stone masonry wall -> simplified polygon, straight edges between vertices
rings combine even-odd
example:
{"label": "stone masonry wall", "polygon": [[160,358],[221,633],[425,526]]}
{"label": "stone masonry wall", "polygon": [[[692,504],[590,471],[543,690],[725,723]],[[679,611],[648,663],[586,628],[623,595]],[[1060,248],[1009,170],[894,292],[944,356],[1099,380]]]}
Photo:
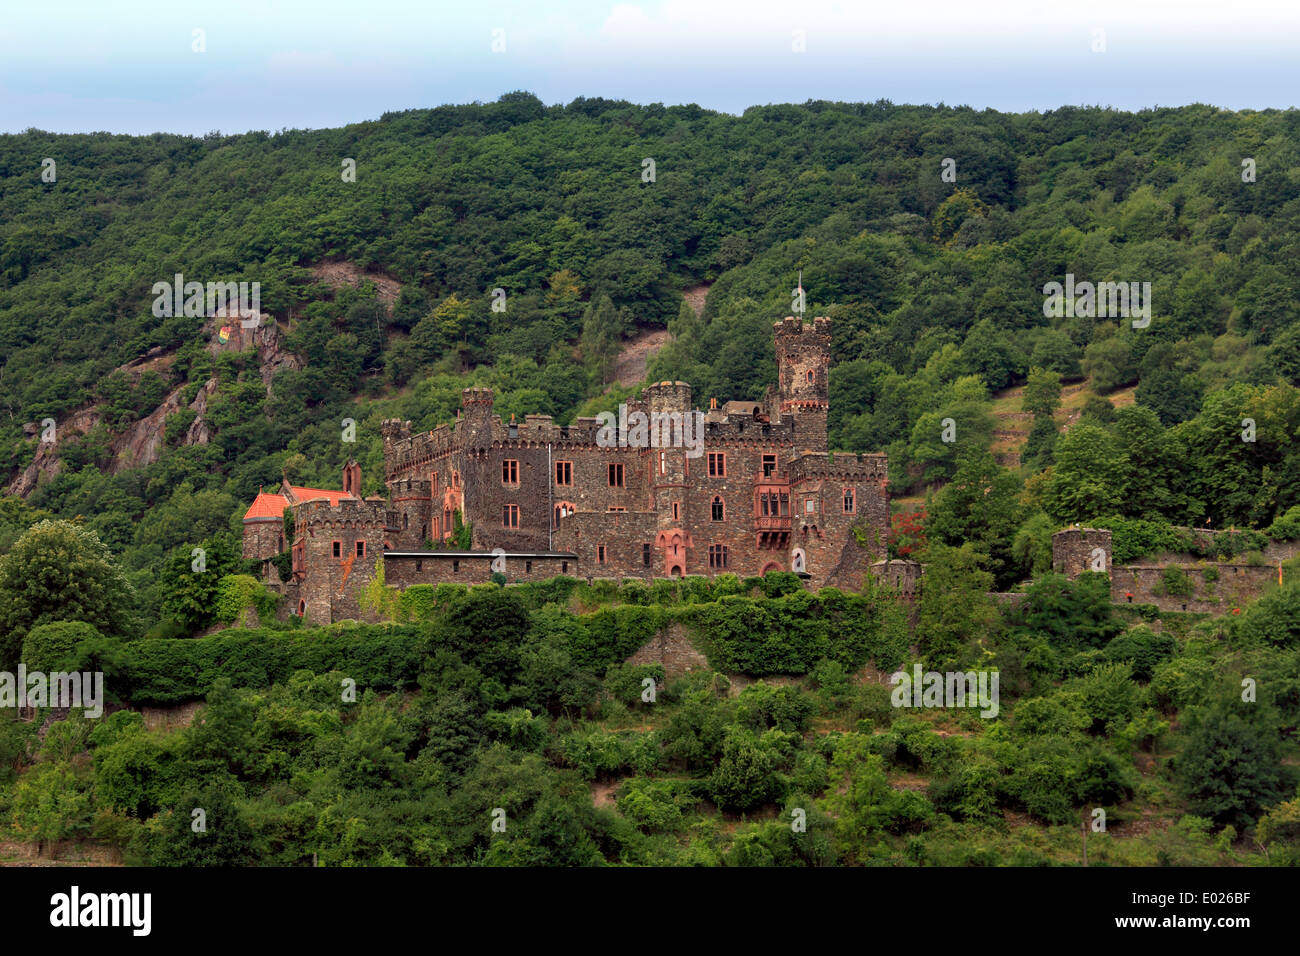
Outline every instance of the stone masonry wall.
{"label": "stone masonry wall", "polygon": [[[1208,563],[1198,566],[1116,566],[1111,573],[1111,598],[1114,603],[1153,604],[1162,610],[1200,612],[1216,615],[1228,614],[1263,595],[1277,580],[1277,567],[1231,564]],[[1190,595],[1170,594],[1164,581],[1165,567],[1177,567],[1193,590]],[[1207,580],[1206,571],[1214,579]]]}

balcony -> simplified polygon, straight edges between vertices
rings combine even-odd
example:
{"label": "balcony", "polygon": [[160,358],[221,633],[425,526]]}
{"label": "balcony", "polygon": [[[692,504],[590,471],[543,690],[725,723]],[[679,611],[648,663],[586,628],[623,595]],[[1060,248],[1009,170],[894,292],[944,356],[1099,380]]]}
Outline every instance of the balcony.
{"label": "balcony", "polygon": [[792,524],[790,516],[755,516],[754,521],[754,532],[783,532],[790,533]]}

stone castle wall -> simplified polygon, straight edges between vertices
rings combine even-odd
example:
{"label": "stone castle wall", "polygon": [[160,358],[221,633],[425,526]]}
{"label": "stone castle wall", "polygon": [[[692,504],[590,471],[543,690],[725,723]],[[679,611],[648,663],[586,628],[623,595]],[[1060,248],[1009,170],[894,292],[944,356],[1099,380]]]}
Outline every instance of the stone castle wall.
{"label": "stone castle wall", "polygon": [[[1109,576],[1112,602],[1118,604],[1149,604],[1165,611],[1186,611],[1220,615],[1232,613],[1261,596],[1279,581],[1277,563],[1255,564],[1209,561],[1186,555],[1176,555],[1139,565],[1112,565],[1111,532],[1104,529],[1070,528],[1053,534],[1053,569],[1072,579],[1085,572],[1096,570],[1099,559]],[[1288,542],[1271,549],[1273,562],[1284,560],[1300,550],[1300,542]]]}

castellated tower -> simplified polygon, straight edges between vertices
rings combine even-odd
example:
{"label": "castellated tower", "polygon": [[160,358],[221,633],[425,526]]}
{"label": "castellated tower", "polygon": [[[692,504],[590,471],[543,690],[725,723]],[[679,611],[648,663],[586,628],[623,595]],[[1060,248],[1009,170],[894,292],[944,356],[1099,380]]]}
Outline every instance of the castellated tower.
{"label": "castellated tower", "polygon": [[298,506],[296,516],[295,571],[300,583],[301,604],[298,611],[315,624],[326,624],[343,618],[358,619],[363,617],[359,602],[360,593],[373,578],[376,562],[381,560],[386,538],[387,510],[384,502],[345,499],[332,504],[327,498],[305,501]]}
{"label": "castellated tower", "polygon": [[810,325],[789,316],[774,325],[775,344],[778,372],[778,410],[781,419],[794,418],[794,451],[796,455],[806,451],[827,452],[828,370],[830,362],[831,322],[830,317],[816,317]]}
{"label": "castellated tower", "polygon": [[494,395],[492,388],[480,387],[471,387],[462,390],[462,415],[459,429],[462,433],[465,446],[471,449],[477,447],[480,443],[484,446],[490,445],[492,438],[491,426],[493,417]]}
{"label": "castellated tower", "polygon": [[[656,524],[654,545],[661,557],[656,569],[665,576],[686,575],[694,545],[689,530],[693,520],[687,458],[690,449],[686,446],[696,429],[693,414],[691,385],[681,381],[664,381],[643,389],[643,402],[638,403],[649,417],[652,447],[650,453],[651,495]],[[693,466],[702,470],[704,463],[701,458]],[[634,409],[629,403],[629,416]]]}
{"label": "castellated tower", "polygon": [[1052,536],[1053,570],[1073,579],[1086,572],[1110,573],[1112,566],[1112,531],[1105,529],[1081,528],[1076,526],[1059,531]]}

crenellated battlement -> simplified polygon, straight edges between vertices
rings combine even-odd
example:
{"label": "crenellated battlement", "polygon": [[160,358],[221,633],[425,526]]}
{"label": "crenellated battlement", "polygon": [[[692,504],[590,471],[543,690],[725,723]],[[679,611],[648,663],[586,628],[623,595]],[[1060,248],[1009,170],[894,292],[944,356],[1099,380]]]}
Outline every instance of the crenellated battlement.
{"label": "crenellated battlement", "polygon": [[840,452],[830,453],[826,452],[804,451],[793,459],[789,467],[791,481],[823,479],[850,480],[862,482],[878,483],[887,481],[888,469],[888,456],[882,453],[869,453],[859,454]]}
{"label": "crenellated battlement", "polygon": [[824,337],[825,344],[829,344],[831,332],[832,318],[824,316],[814,317],[810,324],[797,316],[788,316],[774,324],[774,332],[779,343],[783,338],[796,337],[805,340]]}
{"label": "crenellated battlement", "polygon": [[382,500],[366,500],[344,499],[332,502],[328,499],[315,499],[298,504],[296,511],[296,519],[299,524],[348,522],[352,526],[373,523],[381,529],[385,526],[387,503]]}

